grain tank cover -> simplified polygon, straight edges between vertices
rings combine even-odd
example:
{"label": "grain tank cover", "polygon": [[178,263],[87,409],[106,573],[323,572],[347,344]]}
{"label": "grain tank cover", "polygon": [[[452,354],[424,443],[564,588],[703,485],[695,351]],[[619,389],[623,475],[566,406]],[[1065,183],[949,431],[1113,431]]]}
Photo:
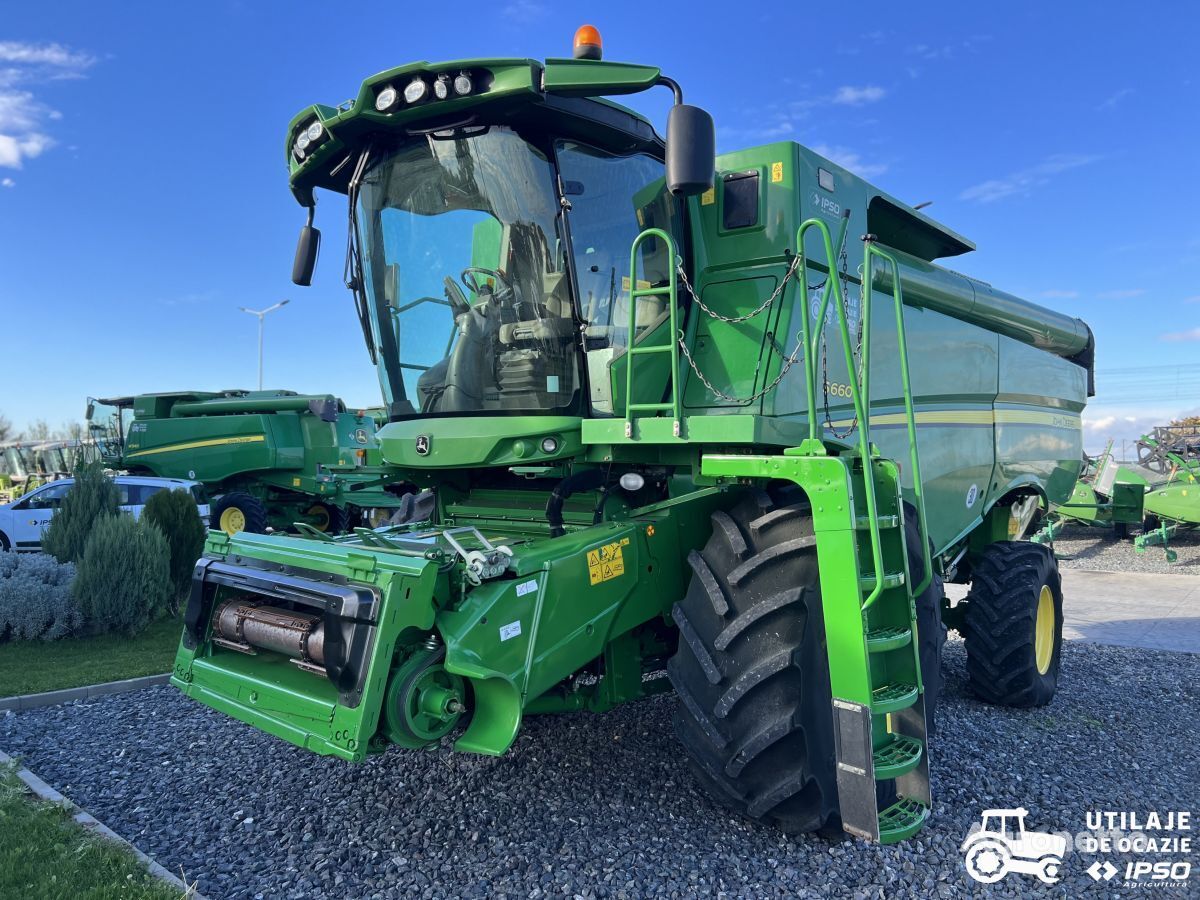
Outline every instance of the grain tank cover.
{"label": "grain tank cover", "polygon": [[873,234],[884,244],[926,261],[932,261],[939,258],[959,255],[975,250],[975,244],[918,211],[880,193],[869,202],[867,215],[868,231]]}

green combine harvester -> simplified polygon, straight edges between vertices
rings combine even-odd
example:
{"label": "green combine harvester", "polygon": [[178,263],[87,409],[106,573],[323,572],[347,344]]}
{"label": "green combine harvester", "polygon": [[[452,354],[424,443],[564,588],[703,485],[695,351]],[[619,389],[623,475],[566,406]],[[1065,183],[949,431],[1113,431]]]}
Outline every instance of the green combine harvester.
{"label": "green combine harvester", "polygon": [[323,533],[341,533],[362,522],[396,514],[407,502],[396,469],[383,467],[373,418],[364,412],[348,412],[341,401],[330,395],[303,395],[288,391],[166,392],[88,402],[88,429],[104,465],[132,473],[202,481],[213,496],[210,527],[229,533],[283,531],[294,526]]}
{"label": "green combine harvester", "polygon": [[[673,690],[679,750],[711,797],[742,815],[792,831],[839,831],[891,843],[917,833],[931,812],[929,757],[946,624],[965,633],[971,683],[985,701],[1025,708],[1050,702],[1057,685],[1063,612],[1058,568],[1050,550],[1021,539],[1040,501],[1064,501],[1080,473],[1082,411],[1090,392],[1094,343],[1088,326],[933,263],[974,249],[965,239],[807,148],[785,141],[714,156],[714,123],[655,67],[601,61],[598,35],[584,27],[573,58],[414,62],[367,78],[351,102],[304,107],[286,131],[290,189],[307,212],[292,277],[310,282],[316,259],[315,190],[341,195],[349,216],[348,279],[390,420],[377,432],[382,456],[400,480],[434,493],[428,522],[323,539],[212,532],[196,573],[172,683],[193,699],[313,752],[358,762],[393,745],[419,749],[452,738],[455,749],[499,756],[511,746],[526,715],[608,708]],[[664,141],[645,118],[606,99],[662,86],[675,93]],[[941,584],[971,581],[970,598],[949,608]]]}

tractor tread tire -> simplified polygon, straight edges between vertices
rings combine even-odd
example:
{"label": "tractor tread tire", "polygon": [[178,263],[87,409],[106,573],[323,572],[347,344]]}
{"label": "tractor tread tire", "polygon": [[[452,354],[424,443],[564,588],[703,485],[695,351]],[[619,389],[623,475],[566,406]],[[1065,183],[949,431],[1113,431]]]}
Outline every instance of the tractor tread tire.
{"label": "tractor tread tire", "polygon": [[679,648],[667,667],[679,699],[674,716],[674,727],[699,783],[718,801],[738,813],[794,832],[839,827],[832,719],[815,546],[807,503],[779,503],[764,491],[749,491],[733,509],[712,514],[713,533],[702,551],[692,551],[687,559],[693,574],[687,593],[671,610],[680,634]]}
{"label": "tractor tread tire", "polygon": [[232,491],[225,494],[213,505],[210,515],[210,529],[221,531],[220,519],[225,510],[235,506],[242,511],[245,518],[245,532],[250,533],[266,534],[269,522],[267,508],[261,500],[244,491]]}
{"label": "tractor tread tire", "polygon": [[[999,541],[989,546],[973,569],[973,581],[965,603],[964,630],[969,685],[979,698],[992,704],[1025,708],[1046,705],[1054,696],[1060,662],[1063,620],[1061,582],[1056,560],[1048,547],[1025,541]],[[1049,670],[1043,675],[1037,668],[1035,638],[1038,599],[1043,585],[1051,587],[1055,609],[1055,640]]]}

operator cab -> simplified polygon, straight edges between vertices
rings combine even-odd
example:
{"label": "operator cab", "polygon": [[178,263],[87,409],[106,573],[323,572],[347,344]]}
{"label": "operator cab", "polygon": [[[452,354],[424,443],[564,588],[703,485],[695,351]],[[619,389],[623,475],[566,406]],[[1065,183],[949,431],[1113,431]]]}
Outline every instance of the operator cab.
{"label": "operator cab", "polygon": [[[356,235],[370,335],[392,417],[525,413],[612,414],[610,366],[628,343],[629,248],[643,228],[658,227],[678,235],[682,218],[677,202],[666,189],[661,147],[619,152],[519,124],[496,124],[454,128],[411,136],[370,157],[354,194]],[[662,243],[645,241],[639,268],[650,284],[666,284],[672,264]],[[637,331],[648,329],[667,317],[665,298],[640,298]],[[573,105],[603,106],[595,101],[574,101]]]}

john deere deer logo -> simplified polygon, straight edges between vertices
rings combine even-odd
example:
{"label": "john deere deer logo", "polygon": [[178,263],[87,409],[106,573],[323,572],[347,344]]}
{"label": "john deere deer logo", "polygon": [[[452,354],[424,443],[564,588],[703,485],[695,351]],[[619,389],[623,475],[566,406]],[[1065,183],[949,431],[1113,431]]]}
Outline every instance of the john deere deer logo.
{"label": "john deere deer logo", "polygon": [[417,436],[415,440],[415,448],[418,455],[425,456],[429,454],[430,450],[431,439],[430,436],[422,434]]}

